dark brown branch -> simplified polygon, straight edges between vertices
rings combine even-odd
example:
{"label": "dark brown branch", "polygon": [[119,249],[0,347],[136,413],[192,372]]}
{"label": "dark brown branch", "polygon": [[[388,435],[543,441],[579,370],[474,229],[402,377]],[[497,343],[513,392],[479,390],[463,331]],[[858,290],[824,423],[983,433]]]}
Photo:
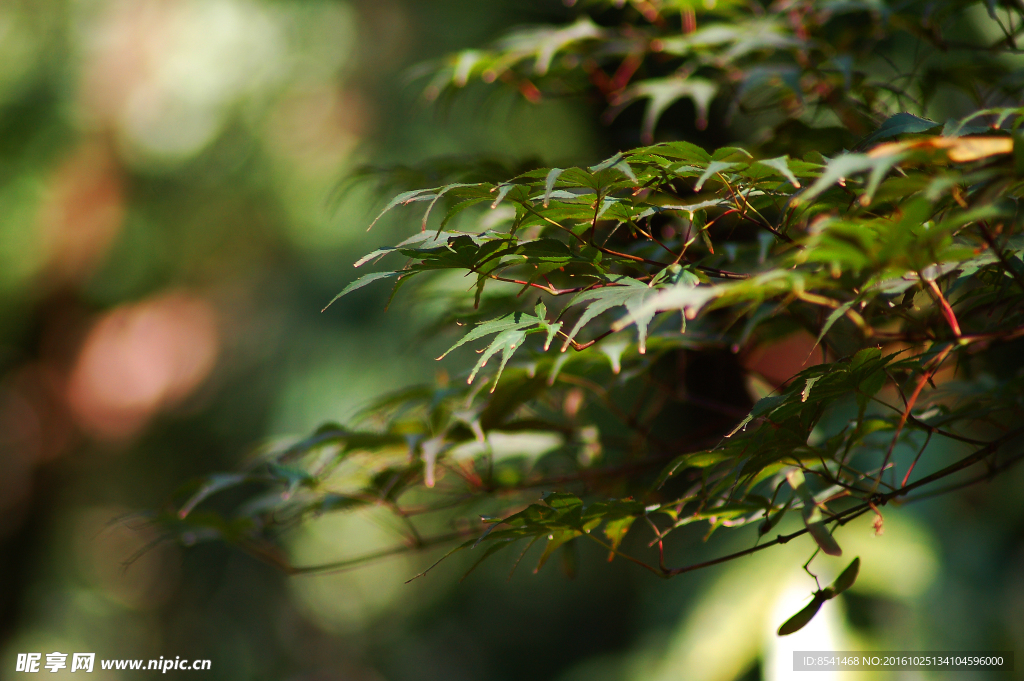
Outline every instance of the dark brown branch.
{"label": "dark brown branch", "polygon": [[[971,466],[997,451],[1005,442],[1023,433],[1024,427],[1001,437],[960,460],[926,477],[888,493],[874,495],[872,499],[835,514],[823,521],[827,524],[836,522],[842,525],[867,512],[872,511],[872,507],[884,505],[890,501],[906,495],[913,490],[953,474]],[[673,576],[712,566],[752,554],[774,545],[785,543],[808,532],[806,527],[787,535],[778,535],[776,539],[745,550],[732,553],[715,559],[668,570],[665,576]],[[1024,456],[1016,456],[1004,466],[1008,467],[1021,460]],[[960,488],[953,485],[948,491],[953,491]],[[985,477],[994,475],[990,470]]]}

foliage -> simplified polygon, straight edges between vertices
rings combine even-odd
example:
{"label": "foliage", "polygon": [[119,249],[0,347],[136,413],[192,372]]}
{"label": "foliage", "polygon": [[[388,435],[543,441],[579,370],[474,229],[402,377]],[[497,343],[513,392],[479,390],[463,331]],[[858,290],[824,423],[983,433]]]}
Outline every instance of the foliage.
{"label": "foliage", "polygon": [[[995,361],[998,346],[1018,347],[1024,332],[1024,245],[1019,207],[1024,171],[1024,108],[1015,108],[1024,80],[1015,40],[1024,26],[1019,6],[955,0],[937,3],[807,2],[746,3],[637,0],[583,3],[576,22],[514,31],[489,49],[463,52],[436,66],[427,93],[434,97],[478,79],[511,83],[530,100],[586,92],[604,95],[613,116],[636,101],[645,106],[637,137],[646,143],[590,166],[533,168],[501,182],[454,181],[431,189],[413,188],[393,198],[381,215],[425,203],[408,240],[372,252],[355,264],[395,263],[350,283],[338,297],[384,279],[394,281],[393,297],[409,280],[461,274],[471,295],[451,297],[445,321],[473,324],[448,352],[470,345],[481,350],[464,383],[413,388],[378,401],[353,428],[329,424],[301,442],[265,453],[248,472],[210,478],[163,522],[171,533],[230,541],[293,572],[340,569],[376,556],[327,565],[291,567],[276,544],[281,530],[312,516],[373,506],[389,508],[403,525],[406,541],[388,553],[456,542],[450,553],[475,549],[481,561],[514,544],[544,543],[536,568],[580,538],[668,578],[808,535],[825,554],[842,555],[840,525],[869,512],[882,532],[881,507],[989,479],[1020,459],[1023,371]],[[800,330],[815,338],[823,358],[776,387],[753,380],[761,398],[703,390],[686,377],[697,365],[769,345]],[[753,547],[698,564],[669,566],[664,544],[692,523],[706,523],[709,531],[754,526]],[[654,142],[658,123],[680,99],[691,101],[697,130],[717,116],[748,132],[714,151],[678,138]],[[856,578],[856,561],[778,632],[794,632]],[[191,511],[216,492],[241,485],[246,500],[223,513]],[[783,535],[774,530],[789,511],[801,511],[803,527]],[[622,547],[626,535],[645,535],[630,552]],[[938,445],[960,454],[950,463],[936,453]]]}

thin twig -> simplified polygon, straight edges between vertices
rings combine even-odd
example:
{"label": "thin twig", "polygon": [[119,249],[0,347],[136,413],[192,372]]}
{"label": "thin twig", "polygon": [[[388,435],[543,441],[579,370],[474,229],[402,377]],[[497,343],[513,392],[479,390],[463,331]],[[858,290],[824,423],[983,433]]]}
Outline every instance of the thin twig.
{"label": "thin twig", "polygon": [[1011,276],[1024,293],[1024,278],[1011,264],[1003,251],[998,245],[994,236],[985,221],[979,221],[977,224],[984,239],[990,247],[1005,269]]}

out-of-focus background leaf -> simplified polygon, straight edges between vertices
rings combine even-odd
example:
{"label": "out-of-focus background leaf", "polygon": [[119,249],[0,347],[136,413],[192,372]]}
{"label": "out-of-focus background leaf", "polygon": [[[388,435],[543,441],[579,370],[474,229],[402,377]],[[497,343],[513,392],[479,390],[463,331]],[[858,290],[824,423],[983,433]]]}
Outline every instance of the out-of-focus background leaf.
{"label": "out-of-focus background leaf", "polygon": [[[641,134],[638,109],[614,133],[601,127],[587,102],[555,98],[533,103],[510,90],[487,89],[428,106],[405,78],[411,65],[493,39],[510,25],[567,19],[558,2],[367,0],[8,0],[0,5],[0,580],[0,679],[13,678],[17,652],[96,652],[99,658],[208,657],[217,679],[727,679],[786,678],[794,649],[1024,649],[1024,509],[1018,472],[934,506],[923,504],[887,518],[884,535],[875,538],[869,520],[844,532],[844,550],[865,565],[856,584],[802,631],[779,641],[774,630],[809,598],[801,547],[787,547],[701,574],[663,582],[620,561],[606,565],[595,550],[573,581],[563,577],[559,554],[535,577],[525,568],[506,583],[511,560],[491,559],[461,585],[453,562],[407,585],[435,556],[404,556],[349,573],[291,578],[217,542],[185,550],[159,543],[134,511],[157,505],[192,476],[236,468],[261,442],[306,433],[325,421],[346,422],[359,407],[383,392],[434,377],[435,358],[458,336],[425,336],[433,300],[409,296],[384,315],[387,291],[366,289],[319,311],[353,277],[350,265],[367,250],[405,238],[417,225],[388,217],[365,233],[381,203],[368,185],[341,182],[362,164],[413,166],[424,158],[485,155],[507,164],[595,162]],[[288,537],[297,563],[324,562],[389,546],[396,536],[385,520],[369,513],[308,523]],[[670,109],[671,124],[700,142],[692,112]],[[821,562],[826,584],[850,561],[841,557]]]}

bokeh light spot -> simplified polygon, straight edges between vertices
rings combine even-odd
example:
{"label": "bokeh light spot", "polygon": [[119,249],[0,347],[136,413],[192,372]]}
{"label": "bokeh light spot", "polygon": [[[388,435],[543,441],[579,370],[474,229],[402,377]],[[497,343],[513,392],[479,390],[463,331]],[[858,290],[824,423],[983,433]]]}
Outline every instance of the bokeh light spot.
{"label": "bokeh light spot", "polygon": [[133,434],[159,409],[174,405],[193,391],[206,377],[213,368],[220,344],[216,315],[212,307],[201,299],[180,293],[172,293],[137,304],[120,307],[103,316],[89,332],[71,375],[68,391],[69,403],[79,423],[88,431],[101,438],[116,439]]}

